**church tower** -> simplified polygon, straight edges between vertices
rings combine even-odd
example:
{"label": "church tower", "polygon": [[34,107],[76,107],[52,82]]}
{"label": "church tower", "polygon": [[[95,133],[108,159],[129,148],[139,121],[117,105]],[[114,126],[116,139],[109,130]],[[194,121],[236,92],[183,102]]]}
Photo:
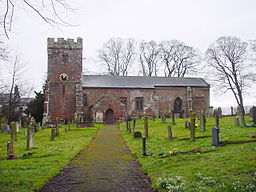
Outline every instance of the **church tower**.
{"label": "church tower", "polygon": [[77,38],[76,42],[72,39],[63,40],[65,38],[58,38],[56,42],[53,38],[48,38],[47,44],[48,54],[48,62],[47,83],[46,87],[45,110],[45,114],[53,121],[57,118],[63,121],[71,121],[73,118],[75,113],[77,113],[78,117],[83,115],[82,110],[82,45],[82,38]]}

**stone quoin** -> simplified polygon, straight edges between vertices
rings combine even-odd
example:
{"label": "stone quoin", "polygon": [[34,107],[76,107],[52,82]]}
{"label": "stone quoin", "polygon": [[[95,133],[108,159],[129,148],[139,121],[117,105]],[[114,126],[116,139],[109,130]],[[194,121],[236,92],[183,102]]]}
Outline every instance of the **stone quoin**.
{"label": "stone quoin", "polygon": [[48,38],[48,66],[44,115],[51,121],[58,119],[63,122],[72,121],[76,112],[79,121],[95,121],[100,113],[103,118],[103,122],[108,123],[114,123],[131,116],[138,116],[146,113],[151,116],[158,117],[164,115],[169,118],[173,109],[176,117],[186,117],[190,116],[190,112],[199,112],[202,110],[208,110],[209,106],[209,97],[210,85],[201,78],[169,77],[128,76],[92,75],[82,75],[82,54],[83,42],[82,38],[77,38],[77,42],[71,39],[58,38],[56,42],[53,38]]}

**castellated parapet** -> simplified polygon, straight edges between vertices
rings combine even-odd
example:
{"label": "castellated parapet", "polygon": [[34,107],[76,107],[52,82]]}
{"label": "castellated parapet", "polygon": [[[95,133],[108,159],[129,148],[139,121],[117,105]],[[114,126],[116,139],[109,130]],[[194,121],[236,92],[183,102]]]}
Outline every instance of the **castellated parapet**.
{"label": "castellated parapet", "polygon": [[57,38],[57,41],[54,40],[54,38],[48,38],[47,40],[48,44],[48,48],[53,48],[70,49],[82,49],[83,42],[82,38],[78,37],[76,42],[72,39],[68,38],[66,41],[64,38]]}

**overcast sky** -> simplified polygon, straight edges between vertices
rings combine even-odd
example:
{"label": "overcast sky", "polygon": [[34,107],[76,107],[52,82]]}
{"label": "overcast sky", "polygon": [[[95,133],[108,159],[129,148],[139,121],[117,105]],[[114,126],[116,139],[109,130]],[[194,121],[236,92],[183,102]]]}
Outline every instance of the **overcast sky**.
{"label": "overcast sky", "polygon": [[[180,40],[204,53],[207,49],[209,45],[219,37],[226,35],[236,36],[245,41],[249,40],[256,39],[256,0],[125,0],[72,0],[71,6],[76,9],[74,14],[69,14],[69,20],[77,26],[70,27],[61,27],[61,29],[53,28],[46,25],[36,14],[31,11],[16,10],[13,32],[10,36],[10,40],[6,42],[10,48],[19,52],[23,60],[27,65],[26,76],[30,81],[34,83],[36,90],[40,90],[46,77],[47,67],[47,37],[66,37],[73,38],[82,37],[84,41],[83,57],[85,57],[84,68],[85,69],[95,73],[101,72],[97,64],[93,60],[97,54],[97,49],[101,48],[102,44],[112,37],[131,38],[138,40],[153,40],[158,41],[175,39]],[[211,105],[219,106],[235,104],[233,97],[229,95],[217,95],[213,94],[211,98]],[[245,104],[255,104],[256,96],[256,92],[250,89],[245,96]]]}

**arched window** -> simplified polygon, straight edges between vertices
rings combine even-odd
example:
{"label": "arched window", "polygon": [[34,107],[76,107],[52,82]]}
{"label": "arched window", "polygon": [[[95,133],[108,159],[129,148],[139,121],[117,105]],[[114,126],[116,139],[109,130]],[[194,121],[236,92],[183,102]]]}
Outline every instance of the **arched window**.
{"label": "arched window", "polygon": [[180,97],[177,97],[174,101],[174,113],[180,113],[182,110],[182,99],[181,101]]}
{"label": "arched window", "polygon": [[87,95],[85,93],[83,96],[83,106],[87,106]]}

